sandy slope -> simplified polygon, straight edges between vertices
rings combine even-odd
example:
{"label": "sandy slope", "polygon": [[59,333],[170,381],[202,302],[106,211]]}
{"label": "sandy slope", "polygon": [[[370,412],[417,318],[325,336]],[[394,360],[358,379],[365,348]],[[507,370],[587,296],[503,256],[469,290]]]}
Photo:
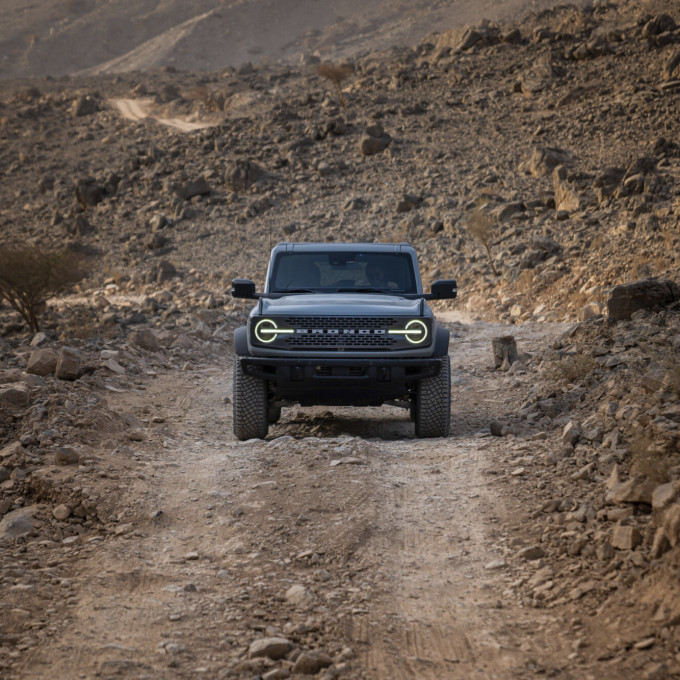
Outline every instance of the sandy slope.
{"label": "sandy slope", "polygon": [[191,71],[214,70],[264,58],[298,58],[303,53],[316,52],[327,58],[337,58],[400,44],[413,44],[429,33],[483,20],[512,19],[527,11],[558,5],[556,0],[374,0],[359,0],[166,0],[162,2],[117,0],[48,0],[36,4],[25,0],[7,0],[3,4],[3,21],[0,26],[0,77],[35,75],[60,75],[83,71],[95,73],[154,69],[168,65]]}

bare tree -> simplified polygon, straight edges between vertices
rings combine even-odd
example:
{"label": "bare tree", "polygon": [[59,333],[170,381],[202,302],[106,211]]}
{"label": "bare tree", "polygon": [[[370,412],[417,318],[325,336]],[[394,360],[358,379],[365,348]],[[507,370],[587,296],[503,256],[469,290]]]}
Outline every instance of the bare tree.
{"label": "bare tree", "polygon": [[346,100],[341,88],[342,84],[348,77],[354,73],[354,67],[348,64],[335,64],[331,62],[323,62],[315,65],[315,69],[318,74],[331,82],[337,92],[342,108],[346,107]]}
{"label": "bare tree", "polygon": [[51,297],[64,291],[84,277],[86,270],[82,256],[67,250],[52,251],[44,250],[34,246],[14,246],[4,244],[0,246],[0,297],[6,300],[23,318],[34,333],[40,329],[38,316],[46,301]]}
{"label": "bare tree", "polygon": [[466,228],[469,234],[485,248],[492,271],[495,277],[499,275],[492,258],[490,247],[495,231],[495,223],[492,217],[486,212],[481,209],[475,209],[468,217],[466,223]]}

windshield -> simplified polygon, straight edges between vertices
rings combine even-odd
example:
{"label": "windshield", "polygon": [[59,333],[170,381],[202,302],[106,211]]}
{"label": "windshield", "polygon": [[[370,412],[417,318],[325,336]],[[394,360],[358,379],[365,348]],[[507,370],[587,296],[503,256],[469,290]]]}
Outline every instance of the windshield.
{"label": "windshield", "polygon": [[401,294],[415,294],[417,291],[411,256],[405,253],[388,253],[352,251],[334,251],[330,252],[304,252],[280,253],[273,264],[269,293],[296,292],[371,292]]}

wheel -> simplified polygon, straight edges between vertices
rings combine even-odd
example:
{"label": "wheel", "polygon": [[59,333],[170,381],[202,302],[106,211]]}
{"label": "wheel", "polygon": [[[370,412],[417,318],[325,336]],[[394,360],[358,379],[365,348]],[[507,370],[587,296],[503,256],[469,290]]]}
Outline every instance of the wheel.
{"label": "wheel", "polygon": [[276,404],[269,403],[268,408],[268,424],[274,424],[278,422],[281,416],[281,410],[282,410],[280,405]]}
{"label": "wheel", "polygon": [[415,435],[420,438],[443,437],[449,436],[451,399],[450,390],[450,364],[449,357],[445,356],[442,361],[441,370],[437,376],[421,380],[418,384],[415,408]]}
{"label": "wheel", "polygon": [[234,362],[233,391],[233,417],[234,433],[239,440],[246,440],[256,438],[264,438],[268,432],[268,415],[267,386],[265,381],[248,375],[243,370],[241,363],[241,357],[236,356]]}

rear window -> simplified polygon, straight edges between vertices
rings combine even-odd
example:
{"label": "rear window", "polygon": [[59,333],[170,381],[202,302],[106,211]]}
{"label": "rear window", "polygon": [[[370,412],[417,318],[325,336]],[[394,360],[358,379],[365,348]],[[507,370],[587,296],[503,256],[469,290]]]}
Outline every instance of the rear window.
{"label": "rear window", "polygon": [[336,292],[340,289],[345,290],[370,289],[387,292],[411,294],[417,293],[415,275],[411,257],[405,253],[367,253],[359,251],[334,251],[330,252],[306,252],[280,253],[274,260],[269,292],[305,291]]}

